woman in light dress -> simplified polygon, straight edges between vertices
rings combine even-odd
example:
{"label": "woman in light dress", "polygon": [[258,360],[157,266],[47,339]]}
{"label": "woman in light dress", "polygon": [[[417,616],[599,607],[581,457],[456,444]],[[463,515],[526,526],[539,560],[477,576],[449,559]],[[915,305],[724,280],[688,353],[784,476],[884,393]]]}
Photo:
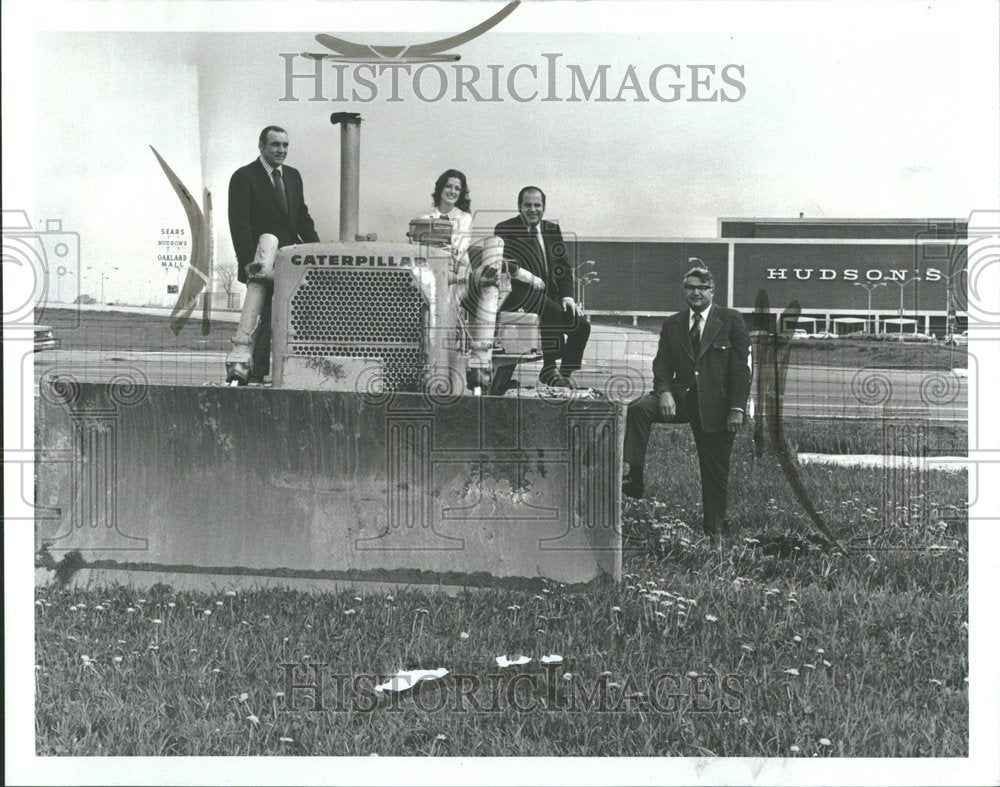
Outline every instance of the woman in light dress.
{"label": "woman in light dress", "polygon": [[[460,332],[466,337],[468,356],[466,372],[467,387],[478,394],[489,389],[492,373],[491,356],[496,319],[500,301],[499,274],[502,244],[493,239],[487,240],[482,263],[471,269],[469,256],[472,222],[469,191],[466,177],[460,170],[448,169],[437,179],[432,196],[435,210],[421,218],[450,220],[453,226],[451,250],[456,262],[457,280],[463,284],[454,292],[460,303]],[[467,312],[468,320],[463,317]]]}
{"label": "woman in light dress", "polygon": [[435,209],[421,218],[446,219],[452,221],[452,251],[459,262],[459,266],[467,271],[468,261],[467,253],[470,241],[472,222],[469,191],[466,177],[460,170],[448,169],[437,178],[432,196]]}

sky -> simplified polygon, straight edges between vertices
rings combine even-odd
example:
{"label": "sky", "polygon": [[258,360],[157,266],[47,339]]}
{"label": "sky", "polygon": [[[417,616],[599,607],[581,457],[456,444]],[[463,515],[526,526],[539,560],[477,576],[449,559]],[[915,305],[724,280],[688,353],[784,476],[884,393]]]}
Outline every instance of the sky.
{"label": "sky", "polygon": [[[24,206],[36,225],[54,217],[81,238],[80,280],[65,285],[95,294],[102,277],[108,300],[160,295],[181,273],[158,262],[164,229],[187,225],[179,204],[148,148],[154,145],[194,194],[212,191],[216,264],[234,261],[226,220],[228,178],[256,155],[256,133],[269,122],[286,127],[292,140],[288,163],[302,171],[307,200],[322,241],[338,235],[339,132],[328,120],[334,110],[362,113],[360,230],[403,242],[409,219],[429,209],[433,180],[451,166],[466,172],[481,226],[513,214],[520,186],[536,183],[548,194],[548,216],[579,237],[715,237],[718,217],[964,217],[997,203],[998,139],[996,36],[988,3],[524,3],[493,30],[458,48],[459,63],[426,65],[417,86],[402,72],[396,101],[385,73],[367,89],[351,64],[344,66],[344,101],[337,101],[335,64],[324,64],[323,100],[316,101],[312,83],[296,79],[289,97],[284,56],[325,50],[313,38],[322,31],[362,43],[420,43],[468,29],[501,8],[500,3],[186,4],[134,3],[58,7],[67,13],[34,16],[13,96],[5,94],[4,135],[17,117],[19,145],[4,145],[4,206]],[[572,68],[588,81],[605,68],[610,99],[633,71],[636,86],[621,92],[622,101],[551,101],[546,67],[555,62],[555,95],[565,100],[574,93]],[[489,97],[491,66],[500,75],[500,101],[456,101],[455,66],[480,70],[479,91]],[[654,72],[660,96],[669,97],[679,81],[679,101],[656,101],[648,85]],[[293,73],[310,73],[312,62],[297,56]],[[449,86],[442,100],[433,99],[442,72]],[[512,89],[506,80],[519,64]]]}

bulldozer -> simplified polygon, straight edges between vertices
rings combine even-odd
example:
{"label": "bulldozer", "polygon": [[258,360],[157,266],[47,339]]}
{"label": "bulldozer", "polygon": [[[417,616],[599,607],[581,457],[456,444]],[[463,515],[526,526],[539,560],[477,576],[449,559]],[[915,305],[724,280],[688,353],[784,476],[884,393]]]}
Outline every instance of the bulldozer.
{"label": "bulldozer", "polygon": [[[35,415],[38,456],[36,540],[53,561],[72,558],[76,580],[203,587],[222,584],[330,586],[371,582],[449,586],[506,586],[550,580],[571,583],[621,579],[620,496],[625,409],[619,403],[580,391],[507,391],[516,364],[541,357],[536,315],[498,311],[506,287],[501,239],[476,238],[466,259],[452,253],[450,222],[422,219],[410,222],[407,242],[386,242],[358,233],[361,116],[334,112],[330,122],[341,127],[340,240],[279,247],[274,236],[262,236],[248,274],[247,296],[225,369],[225,384],[130,386],[43,379]],[[263,299],[272,299],[272,384],[247,385]]]}

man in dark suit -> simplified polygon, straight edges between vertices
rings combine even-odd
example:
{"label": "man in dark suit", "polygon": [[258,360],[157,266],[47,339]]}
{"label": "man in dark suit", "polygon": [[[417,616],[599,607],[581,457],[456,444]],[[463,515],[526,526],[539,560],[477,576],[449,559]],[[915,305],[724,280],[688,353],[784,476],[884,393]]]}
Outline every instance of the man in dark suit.
{"label": "man in dark suit", "polygon": [[[289,144],[286,131],[278,126],[266,126],[259,135],[259,158],[240,168],[232,175],[229,186],[228,207],[229,226],[238,264],[238,281],[247,283],[246,267],[253,261],[259,237],[264,233],[278,237],[279,247],[301,242],[319,242],[314,224],[304,200],[302,178],[297,170],[284,164]],[[268,297],[261,315],[261,326],[255,339],[250,382],[262,382],[270,367],[271,323],[271,298]]]}
{"label": "man in dark suit", "polygon": [[495,235],[503,240],[506,269],[512,276],[512,289],[501,306],[502,310],[511,311],[522,310],[538,314],[542,341],[543,366],[538,380],[545,385],[570,388],[569,377],[579,368],[590,333],[590,325],[574,298],[574,276],[559,226],[542,218],[545,210],[545,195],[539,187],[527,186],[520,191],[518,198],[519,215],[495,225]]}
{"label": "man in dark suit", "polygon": [[643,471],[651,423],[690,423],[694,435],[702,480],[703,528],[712,538],[727,529],[726,516],[730,462],[734,439],[742,424],[750,389],[751,373],[748,363],[750,338],[742,316],[736,311],[713,304],[714,278],[706,268],[694,267],[684,277],[684,295],[689,308],[666,319],[661,330],[657,355],[653,362],[654,391],[629,404],[623,457],[630,467],[621,491],[631,497],[642,497],[644,489]]}

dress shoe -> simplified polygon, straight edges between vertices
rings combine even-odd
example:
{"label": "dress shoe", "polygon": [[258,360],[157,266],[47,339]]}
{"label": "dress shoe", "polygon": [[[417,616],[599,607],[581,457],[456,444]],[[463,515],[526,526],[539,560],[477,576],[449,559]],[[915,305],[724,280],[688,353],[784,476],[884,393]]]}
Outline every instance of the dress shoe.
{"label": "dress shoe", "polygon": [[544,370],[539,374],[539,382],[544,385],[551,387],[562,388],[573,388],[572,384],[554,369]]}

